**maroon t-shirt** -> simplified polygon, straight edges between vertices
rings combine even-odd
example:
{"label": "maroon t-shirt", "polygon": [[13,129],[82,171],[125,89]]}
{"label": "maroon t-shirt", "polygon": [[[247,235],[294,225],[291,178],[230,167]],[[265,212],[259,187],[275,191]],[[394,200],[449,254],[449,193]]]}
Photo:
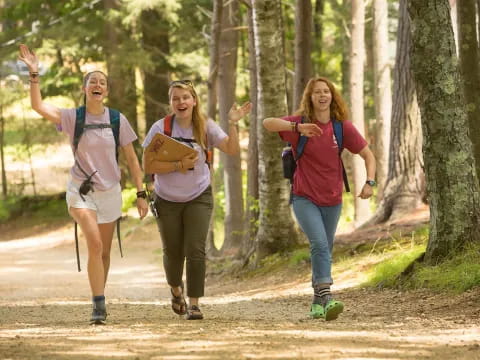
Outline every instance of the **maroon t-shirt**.
{"label": "maroon t-shirt", "polygon": [[[334,206],[342,203],[343,179],[341,161],[338,153],[339,149],[334,134],[332,121],[326,124],[316,123],[324,133],[319,136],[310,137],[306,143],[302,157],[298,160],[294,178],[293,193],[296,195],[306,197],[319,206]],[[367,145],[366,141],[350,121],[343,121],[343,147],[352,153],[357,154]],[[294,154],[299,140],[299,134],[291,131],[283,131],[279,133],[281,139],[292,144]],[[282,119],[294,122],[301,122],[301,116],[288,116]]]}

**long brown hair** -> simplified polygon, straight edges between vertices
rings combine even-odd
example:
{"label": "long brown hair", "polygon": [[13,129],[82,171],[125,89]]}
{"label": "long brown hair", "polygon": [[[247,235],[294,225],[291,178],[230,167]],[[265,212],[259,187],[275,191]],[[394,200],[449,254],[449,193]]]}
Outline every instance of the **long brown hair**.
{"label": "long brown hair", "polygon": [[200,103],[199,98],[191,82],[174,81],[170,86],[168,94],[170,101],[173,88],[178,88],[188,90],[193,97],[196,101],[196,105],[193,107],[192,116],[193,135],[195,140],[203,149],[207,149],[206,138],[206,129],[207,119],[200,110]]}
{"label": "long brown hair", "polygon": [[329,89],[332,95],[332,100],[330,106],[330,115],[339,121],[343,121],[347,119],[348,115],[348,108],[345,101],[340,94],[336,89],[333,83],[328,79],[324,77],[316,77],[310,79],[306,85],[302,97],[299,108],[294,114],[299,115],[305,116],[305,122],[313,122],[314,116],[314,110],[311,98],[315,84],[320,81],[325,83]]}

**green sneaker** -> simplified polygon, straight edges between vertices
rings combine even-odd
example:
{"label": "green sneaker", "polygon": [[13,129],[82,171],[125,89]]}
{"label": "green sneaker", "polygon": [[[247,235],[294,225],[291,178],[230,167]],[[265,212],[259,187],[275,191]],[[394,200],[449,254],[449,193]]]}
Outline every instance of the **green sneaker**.
{"label": "green sneaker", "polygon": [[311,309],[309,314],[312,318],[316,319],[325,317],[325,310],[323,306],[319,304],[315,304],[315,303],[311,305]]}
{"label": "green sneaker", "polygon": [[325,320],[328,321],[334,320],[338,318],[339,314],[343,312],[344,306],[342,302],[331,299],[330,299],[325,306],[325,312],[324,310],[325,316]]}

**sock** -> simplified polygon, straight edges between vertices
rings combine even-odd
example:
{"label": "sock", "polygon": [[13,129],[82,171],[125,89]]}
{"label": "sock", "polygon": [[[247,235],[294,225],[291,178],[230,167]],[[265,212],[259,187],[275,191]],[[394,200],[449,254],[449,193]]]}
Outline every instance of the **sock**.
{"label": "sock", "polygon": [[105,297],[104,295],[101,295],[97,296],[93,296],[92,299],[93,304],[95,309],[105,309]]}
{"label": "sock", "polygon": [[314,293],[313,302],[314,304],[318,304],[324,306],[326,305],[326,303],[331,296],[330,286],[328,285],[323,285],[321,286],[315,286],[314,289]]}

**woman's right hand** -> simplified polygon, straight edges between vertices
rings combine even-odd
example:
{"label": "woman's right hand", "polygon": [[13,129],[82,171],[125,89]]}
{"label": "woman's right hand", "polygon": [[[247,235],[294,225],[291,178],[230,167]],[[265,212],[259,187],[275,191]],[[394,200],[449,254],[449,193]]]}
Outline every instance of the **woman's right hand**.
{"label": "woman's right hand", "polygon": [[315,136],[322,135],[323,131],[315,124],[309,123],[302,123],[298,124],[298,132],[302,135],[309,137]]}
{"label": "woman's right hand", "polygon": [[181,161],[181,167],[179,170],[180,172],[185,173],[191,169],[193,169],[197,160],[198,160],[198,152],[196,152],[196,153],[185,156]]}
{"label": "woman's right hand", "polygon": [[26,64],[29,69],[30,72],[38,72],[38,64],[39,62],[37,57],[34,52],[29,49],[27,45],[23,44],[20,44],[19,52],[19,56],[18,59],[22,61]]}

